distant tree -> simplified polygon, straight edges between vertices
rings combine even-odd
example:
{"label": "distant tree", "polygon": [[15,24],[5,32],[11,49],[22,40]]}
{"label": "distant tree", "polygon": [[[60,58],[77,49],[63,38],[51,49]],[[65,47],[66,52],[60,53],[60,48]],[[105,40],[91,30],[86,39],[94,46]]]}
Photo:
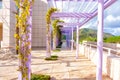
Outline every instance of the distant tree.
{"label": "distant tree", "polygon": [[104,42],[111,43],[120,43],[120,36],[111,36],[113,37],[106,38],[104,41]]}

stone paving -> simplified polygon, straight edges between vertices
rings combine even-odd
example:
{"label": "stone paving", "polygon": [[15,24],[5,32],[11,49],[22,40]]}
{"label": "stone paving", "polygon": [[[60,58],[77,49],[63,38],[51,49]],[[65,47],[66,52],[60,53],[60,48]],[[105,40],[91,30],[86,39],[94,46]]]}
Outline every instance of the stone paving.
{"label": "stone paving", "polygon": [[[79,57],[77,60],[75,57],[75,51],[71,52],[70,50],[68,51],[69,50],[65,50],[58,52],[52,52],[52,55],[58,55],[59,57],[57,61],[46,61],[44,60],[46,51],[44,50],[35,50],[33,51],[32,52],[32,71],[33,73],[42,74],[47,74],[51,76],[53,78],[50,80],[95,80],[96,78],[95,79],[96,73],[96,66],[90,61],[85,57],[83,55],[79,55]],[[18,60],[9,60],[7,61],[0,61],[0,80],[17,80],[18,72],[17,70]],[[108,77],[109,76],[104,75],[103,76],[103,80],[113,80]]]}

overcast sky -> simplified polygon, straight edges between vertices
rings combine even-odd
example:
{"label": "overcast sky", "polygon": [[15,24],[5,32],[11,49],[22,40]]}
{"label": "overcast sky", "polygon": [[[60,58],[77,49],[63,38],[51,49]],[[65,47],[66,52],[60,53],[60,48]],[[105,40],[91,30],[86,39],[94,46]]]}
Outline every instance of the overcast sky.
{"label": "overcast sky", "polygon": [[[104,32],[110,33],[114,35],[120,35],[120,0],[117,0],[116,2],[107,8],[104,12]],[[85,25],[83,26],[89,28],[97,29],[97,22],[96,21],[97,17],[94,18]]]}

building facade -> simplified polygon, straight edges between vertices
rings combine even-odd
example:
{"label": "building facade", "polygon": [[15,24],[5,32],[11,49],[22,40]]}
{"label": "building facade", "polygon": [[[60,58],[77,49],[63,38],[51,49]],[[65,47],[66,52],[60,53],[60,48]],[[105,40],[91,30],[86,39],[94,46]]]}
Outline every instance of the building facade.
{"label": "building facade", "polygon": [[[2,40],[0,41],[1,43],[1,47],[14,47],[15,45],[15,40],[14,36],[15,32],[15,21],[16,23],[15,14],[12,12],[16,11],[16,9],[15,5],[14,0],[0,0],[1,7],[0,10],[0,23],[2,24],[1,28],[2,26]],[[46,22],[45,17],[47,9],[47,1],[45,0],[35,0],[33,7],[32,25],[32,47],[45,47],[46,45]]]}

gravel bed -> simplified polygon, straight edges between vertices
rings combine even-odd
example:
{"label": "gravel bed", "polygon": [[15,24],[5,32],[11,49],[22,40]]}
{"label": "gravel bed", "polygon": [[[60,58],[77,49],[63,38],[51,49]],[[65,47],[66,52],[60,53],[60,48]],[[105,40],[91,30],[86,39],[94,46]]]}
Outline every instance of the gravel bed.
{"label": "gravel bed", "polygon": [[17,55],[15,51],[15,49],[0,49],[0,60],[12,60],[17,59]]}

